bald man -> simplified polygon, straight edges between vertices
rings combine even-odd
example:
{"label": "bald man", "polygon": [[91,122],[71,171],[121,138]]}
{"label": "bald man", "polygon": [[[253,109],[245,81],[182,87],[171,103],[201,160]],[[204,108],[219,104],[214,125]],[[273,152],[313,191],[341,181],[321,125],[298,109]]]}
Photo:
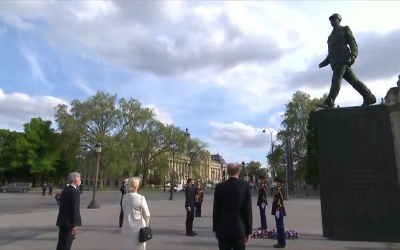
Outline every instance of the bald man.
{"label": "bald man", "polygon": [[219,250],[245,250],[245,244],[249,239],[252,232],[252,212],[251,191],[249,183],[238,179],[241,168],[240,164],[233,163],[228,165],[227,170],[230,177],[227,181],[217,184],[214,196],[213,219],[213,231],[215,232],[219,247]]}

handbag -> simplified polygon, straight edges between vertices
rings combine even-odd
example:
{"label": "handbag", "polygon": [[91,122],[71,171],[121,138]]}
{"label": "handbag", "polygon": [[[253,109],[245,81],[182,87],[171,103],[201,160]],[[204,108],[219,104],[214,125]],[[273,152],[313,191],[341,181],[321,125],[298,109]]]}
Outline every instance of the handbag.
{"label": "handbag", "polygon": [[143,243],[147,241],[148,241],[153,238],[152,233],[151,227],[148,225],[147,224],[144,228],[143,225],[143,209],[142,205],[143,195],[141,198],[141,227],[139,233],[139,242]]}

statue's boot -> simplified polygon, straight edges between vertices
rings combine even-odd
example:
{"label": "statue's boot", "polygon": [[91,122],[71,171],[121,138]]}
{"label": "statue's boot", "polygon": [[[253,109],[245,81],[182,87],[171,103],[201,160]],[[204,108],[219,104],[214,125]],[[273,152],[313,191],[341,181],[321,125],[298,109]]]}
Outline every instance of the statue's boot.
{"label": "statue's boot", "polygon": [[360,106],[368,106],[372,105],[376,103],[376,97],[371,93],[370,93],[364,97],[364,101],[362,105]]}

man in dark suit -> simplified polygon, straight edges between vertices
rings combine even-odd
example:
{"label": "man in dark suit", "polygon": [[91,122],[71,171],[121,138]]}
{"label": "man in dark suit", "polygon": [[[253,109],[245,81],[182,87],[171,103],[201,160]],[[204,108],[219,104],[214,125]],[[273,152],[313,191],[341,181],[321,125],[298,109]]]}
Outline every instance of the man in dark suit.
{"label": "man in dark suit", "polygon": [[122,185],[120,189],[121,195],[120,206],[121,208],[119,218],[119,226],[121,229],[123,224],[124,214],[122,208],[122,201],[123,197],[126,193],[126,181],[124,181],[123,180]]}
{"label": "man in dark suit", "polygon": [[80,213],[80,193],[78,189],[81,182],[80,173],[74,172],[68,175],[68,181],[70,185],[66,186],[62,191],[62,194],[60,198],[59,212],[56,225],[59,227],[59,233],[58,237],[57,250],[70,250],[73,242],[77,227],[82,225]]}
{"label": "man in dark suit", "polygon": [[241,164],[228,164],[227,171],[230,177],[227,181],[217,184],[215,188],[213,214],[213,231],[215,232],[219,247],[219,250],[245,250],[245,244],[249,239],[252,233],[252,212],[251,191],[249,183],[238,179],[238,176],[241,170]]}
{"label": "man in dark suit", "polygon": [[195,204],[196,200],[195,193],[194,184],[194,180],[190,178],[187,181],[187,187],[185,191],[185,208],[187,212],[186,225],[186,235],[189,236],[195,236],[198,234],[194,232],[193,231],[193,227]]}

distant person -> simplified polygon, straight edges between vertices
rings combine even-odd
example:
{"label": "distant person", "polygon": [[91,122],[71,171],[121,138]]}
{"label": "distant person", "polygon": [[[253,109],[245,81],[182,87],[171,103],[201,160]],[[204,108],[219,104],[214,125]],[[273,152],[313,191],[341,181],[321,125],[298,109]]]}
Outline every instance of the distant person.
{"label": "distant person", "polygon": [[267,204],[268,206],[267,199],[267,188],[263,181],[258,191],[258,194],[257,205],[259,208],[261,224],[261,227],[257,229],[262,230],[267,230],[266,208]]}
{"label": "distant person", "polygon": [[127,185],[126,181],[123,181],[120,189],[121,194],[120,207],[121,208],[119,218],[119,227],[122,228],[124,216],[124,213],[122,209],[122,203],[123,197],[126,193],[127,189]]}
{"label": "distant person", "polygon": [[48,186],[48,196],[52,196],[53,188],[53,183],[50,183]]}
{"label": "distant person", "polygon": [[196,192],[195,212],[195,217],[201,217],[202,205],[202,203],[204,199],[204,193],[202,188],[198,185],[195,192]]}
{"label": "distant person", "polygon": [[193,224],[195,212],[195,205],[196,201],[194,184],[194,180],[190,177],[187,181],[187,187],[185,191],[185,199],[186,219],[186,235],[189,236],[195,236],[198,234],[193,231]]}
{"label": "distant person", "polygon": [[[146,248],[146,243],[139,242],[139,232],[141,228],[149,225],[150,214],[148,206],[145,197],[137,193],[139,187],[140,179],[132,178],[128,180],[127,189],[127,193],[123,197],[121,202],[124,218],[121,233],[123,237],[122,244],[123,244],[122,249],[145,250]],[[116,249],[120,249],[122,248],[114,248]]]}
{"label": "distant person", "polygon": [[45,184],[43,184],[42,189],[42,196],[46,196],[47,185]]}
{"label": "distant person", "polygon": [[79,186],[80,195],[81,194],[83,194],[83,186],[82,182]]}
{"label": "distant person", "polygon": [[252,213],[251,190],[248,182],[238,179],[239,174],[241,171],[241,164],[229,164],[227,167],[227,171],[230,177],[228,180],[223,183],[217,185],[215,189],[213,211],[213,231],[215,232],[218,242],[219,250],[245,250],[245,243],[249,240],[252,233],[252,224],[253,218]]}
{"label": "distant person", "polygon": [[80,173],[74,172],[68,175],[68,181],[70,185],[66,186],[62,191],[60,198],[59,212],[56,225],[59,227],[58,241],[56,250],[70,250],[72,246],[73,241],[79,225],[80,227],[82,224],[80,213],[80,194],[78,188],[81,182]]}
{"label": "distant person", "polygon": [[275,217],[277,233],[278,244],[276,244],[272,247],[277,248],[285,248],[286,244],[286,234],[284,226],[284,216],[286,216],[286,211],[284,205],[284,194],[282,190],[282,186],[283,180],[278,178],[275,178],[276,187],[276,191],[274,195],[274,199],[273,201],[271,215],[274,215]]}

